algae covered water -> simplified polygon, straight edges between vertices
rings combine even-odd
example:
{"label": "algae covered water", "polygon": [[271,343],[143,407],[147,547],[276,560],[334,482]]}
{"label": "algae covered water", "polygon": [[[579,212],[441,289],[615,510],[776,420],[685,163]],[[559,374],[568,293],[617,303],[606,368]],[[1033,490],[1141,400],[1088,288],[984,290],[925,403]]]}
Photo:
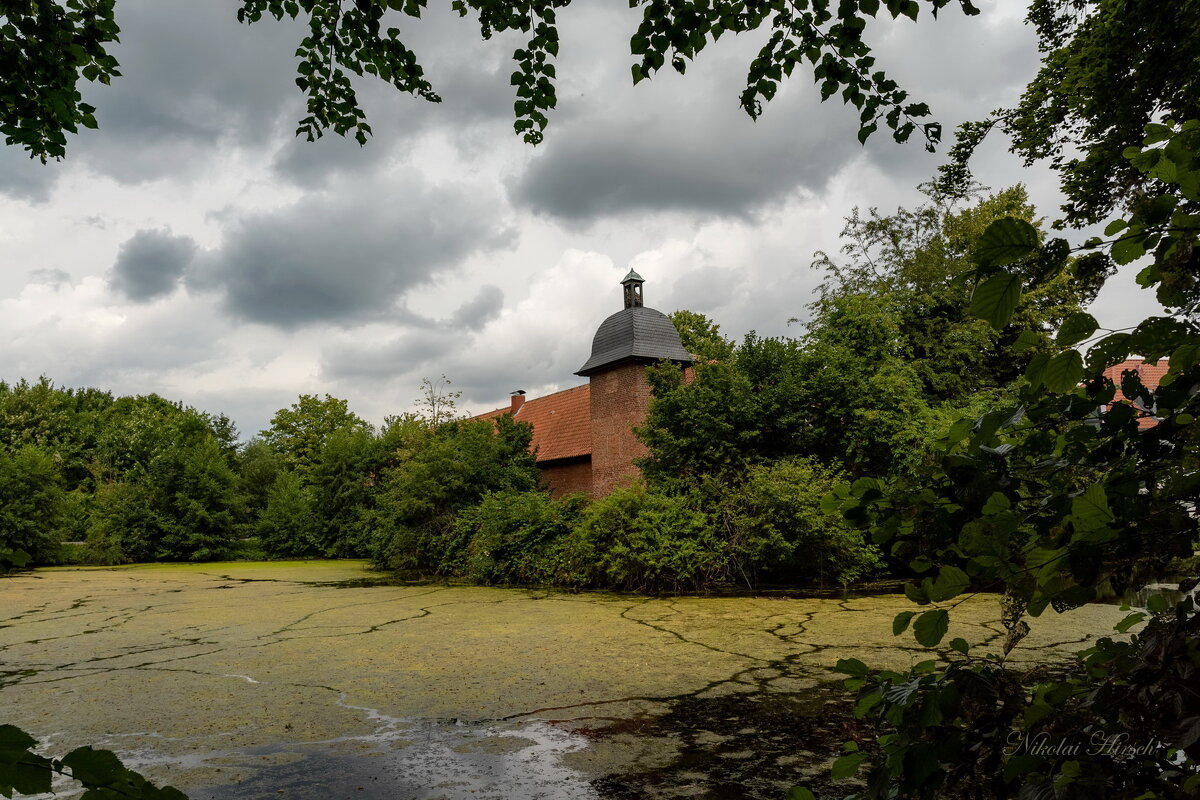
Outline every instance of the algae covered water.
{"label": "algae covered water", "polygon": [[[41,738],[45,754],[60,754],[83,743],[113,749],[154,780],[203,798],[511,798],[776,797],[807,775],[820,775],[854,725],[832,666],[840,658],[857,657],[875,666],[904,667],[931,656],[907,637],[891,637],[890,618],[911,606],[901,595],[844,599],[784,597],[649,597],[396,582],[357,561],[204,564],[37,570],[0,580],[0,722],[15,723]],[[1078,650],[1124,615],[1115,607],[1097,605],[1037,620],[1015,659],[1042,660]],[[996,599],[982,595],[958,606],[950,634],[984,647],[1001,639]]]}

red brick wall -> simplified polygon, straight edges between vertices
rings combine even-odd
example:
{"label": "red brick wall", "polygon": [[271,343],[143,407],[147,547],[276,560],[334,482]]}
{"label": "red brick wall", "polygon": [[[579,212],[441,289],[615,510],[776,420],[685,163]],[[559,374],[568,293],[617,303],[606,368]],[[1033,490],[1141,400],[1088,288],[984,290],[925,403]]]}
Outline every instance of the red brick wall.
{"label": "red brick wall", "polygon": [[640,472],[632,463],[635,458],[645,457],[649,451],[633,434],[632,427],[644,421],[650,401],[650,389],[646,374],[646,367],[640,364],[631,363],[605,370],[590,377],[590,393],[592,432],[592,495],[597,498],[606,496],[616,487],[630,485]]}
{"label": "red brick wall", "polygon": [[592,495],[592,466],[591,461],[585,458],[581,460],[551,464],[539,467],[542,478],[549,485],[551,496],[557,499],[563,496],[579,492]]}

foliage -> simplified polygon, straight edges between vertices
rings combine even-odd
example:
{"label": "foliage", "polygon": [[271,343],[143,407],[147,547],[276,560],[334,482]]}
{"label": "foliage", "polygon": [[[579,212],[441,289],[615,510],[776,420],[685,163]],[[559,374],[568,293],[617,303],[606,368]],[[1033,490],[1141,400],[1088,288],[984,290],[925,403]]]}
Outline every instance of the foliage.
{"label": "foliage", "polygon": [[713,585],[724,577],[726,563],[724,547],[708,516],[690,498],[647,491],[643,485],[630,488],[620,488],[586,508],[566,544],[565,558],[568,572],[582,579],[584,585],[611,587],[641,592],[664,592],[699,589]]}
{"label": "foliage", "polygon": [[65,154],[66,132],[77,133],[79,124],[92,129],[97,127],[93,107],[83,102],[77,87],[80,77],[105,84],[119,74],[117,62],[105,49],[118,40],[119,28],[114,18],[115,0],[94,0],[61,3],[60,2],[4,3],[0,29],[0,132],[8,145],[19,145],[44,162],[49,158],[60,158]]}
{"label": "foliage", "polygon": [[719,518],[727,534],[731,557],[748,584],[756,586],[767,580],[775,582],[849,583],[870,575],[883,567],[878,550],[864,541],[863,534],[836,514],[822,509],[821,502],[840,480],[840,474],[814,461],[803,459],[784,459],[768,465],[758,465],[750,469],[743,484],[726,491],[719,501]]}
{"label": "foliage", "polygon": [[486,495],[479,505],[462,510],[455,524],[454,539],[461,566],[455,571],[477,582],[492,584],[527,584],[577,583],[576,576],[565,573],[564,543],[578,519],[583,500],[581,496],[568,497],[561,502],[552,500],[546,492],[505,490]]}
{"label": "foliage", "polygon": [[[1029,224],[1035,214],[1022,187],[992,194],[961,210],[926,186],[931,202],[914,210],[899,209],[894,215],[856,211],[847,220],[840,260],[819,252],[814,265],[828,274],[801,339],[763,339],[752,334],[725,356],[697,363],[692,381],[686,384],[676,370],[654,369],[650,377],[654,400],[640,435],[651,451],[643,470],[654,486],[690,485],[703,476],[737,482],[751,466],[797,455],[839,465],[854,475],[883,475],[913,470],[930,457],[932,441],[963,411],[992,404],[1019,375],[1037,348],[1049,347],[1048,331],[1078,311],[1098,287],[1094,263],[1085,262],[1090,271],[1063,273],[1023,297],[1010,324],[997,331],[971,313],[972,292],[960,276],[971,268],[974,244],[991,222],[1013,215]],[[682,317],[686,334],[716,346],[723,341],[703,316]],[[1022,330],[1039,331],[1034,342],[1016,343]]]}
{"label": "foliage", "polygon": [[349,411],[347,401],[326,394],[323,400],[314,395],[303,394],[289,408],[281,409],[273,416],[270,427],[260,433],[260,438],[279,455],[287,467],[298,471],[305,477],[313,469],[327,440],[334,432],[345,428],[363,430],[368,426],[361,418]]}
{"label": "foliage", "polygon": [[157,787],[138,773],[125,767],[112,751],[96,750],[89,746],[79,747],[59,759],[48,758],[33,752],[37,741],[26,732],[12,725],[0,725],[0,796],[49,794],[54,776],[63,776],[77,783],[88,800],[186,800],[186,796],[173,787]]}
{"label": "foliage", "polygon": [[[897,142],[905,142],[919,128],[929,150],[941,140],[942,125],[928,120],[931,111],[878,68],[864,33],[882,9],[889,18],[918,18],[922,4],[935,16],[953,0],[814,0],[804,3],[775,0],[747,4],[733,0],[700,3],[665,0],[635,0],[629,8],[641,8],[641,20],[630,40],[631,78],[636,85],[669,63],[680,74],[707,46],[727,34],[769,32],[766,43],[751,63],[739,104],[754,119],[798,64],[810,69],[823,101],[837,95],[859,113],[858,139],[863,142],[883,124]],[[47,0],[25,10],[5,9],[6,24],[0,27],[0,128],[9,144],[18,144],[44,160],[65,155],[65,131],[75,132],[79,124],[95,128],[94,109],[81,101],[77,87],[80,77],[108,84],[118,73],[116,60],[106,51],[120,33],[113,17],[114,0],[63,3]],[[374,75],[400,91],[438,103],[440,98],[412,49],[402,42],[400,25],[422,16],[426,0],[358,0],[350,6],[329,0],[243,0],[236,14],[240,22],[255,23],[266,17],[306,20],[309,32],[297,46],[297,85],[307,98],[307,112],[296,132],[312,141],[329,129],[365,143],[371,132],[350,76]],[[514,128],[528,143],[539,144],[557,101],[555,60],[559,52],[558,14],[570,1],[455,0],[451,7],[462,17],[474,15],[484,40],[509,31],[523,33],[527,41],[513,52]],[[971,0],[956,0],[965,15],[979,14]]]}
{"label": "foliage", "polygon": [[[865,479],[839,489],[827,503],[871,529],[874,540],[928,575],[905,590],[922,607],[948,602],[974,584],[1004,588],[1005,655],[1029,630],[1022,616],[1073,608],[1161,570],[1172,556],[1191,557],[1199,541],[1195,515],[1200,486],[1194,424],[1200,392],[1200,331],[1192,314],[1200,294],[1194,282],[1200,222],[1200,120],[1178,126],[1150,124],[1143,146],[1126,154],[1156,190],[1135,204],[1131,216],[1108,224],[1106,237],[1085,243],[1123,265],[1149,253],[1154,259],[1138,275],[1174,313],[1145,320],[1131,331],[1094,336],[1097,322],[1082,312],[1062,323],[1052,349],[1032,359],[1011,405],[953,425],[940,457],[923,475],[886,484]],[[975,658],[963,640],[950,643],[964,658],[940,670],[930,664],[906,673],[871,673],[860,663],[842,665],[863,693],[859,709],[884,723],[883,760],[871,769],[866,797],[933,797],[942,791],[943,774],[975,790],[973,796],[1158,797],[1200,789],[1200,707],[1193,688],[1200,669],[1200,626],[1191,579],[1180,586],[1185,595],[1173,607],[1160,597],[1117,627],[1121,633],[1150,616],[1149,624],[1128,642],[1105,639],[1082,654],[1073,671],[1026,687],[996,653]],[[1030,226],[1002,219],[987,227],[976,248],[976,313],[1003,327],[1029,284],[1036,285],[1071,267],[1065,241],[1040,242]],[[1087,746],[1067,756],[1006,750],[1012,732],[1024,742],[1043,733],[1060,738],[1072,733],[1143,746],[1138,752],[1118,754]],[[918,643],[932,648],[945,637],[950,608],[936,607],[896,618],[897,634],[912,624]],[[1169,371],[1156,391],[1149,390],[1131,370],[1114,382],[1103,371],[1137,352],[1152,362],[1170,356]],[[1016,283],[1012,294],[988,291],[999,282]],[[1113,403],[1118,382],[1127,401]],[[1091,339],[1086,357],[1075,348]],[[1147,416],[1158,424],[1138,425]]]}
{"label": "foliage", "polygon": [[68,489],[83,488],[89,492],[92,488],[92,466],[96,456],[98,430],[102,413],[114,403],[111,393],[90,389],[73,389],[55,386],[48,378],[42,377],[35,384],[22,380],[10,385],[0,381],[0,446],[15,450],[25,445],[33,445],[53,453]]}
{"label": "foliage", "polygon": [[456,513],[480,502],[489,492],[534,490],[540,480],[534,458],[527,450],[532,437],[532,427],[506,415],[493,420],[467,420],[446,423],[428,432],[427,439],[406,458],[383,472],[375,508],[368,512],[366,523],[373,529],[372,558],[387,567],[427,569],[444,572],[450,569],[453,558],[446,545],[453,540]]}
{"label": "foliage", "polygon": [[219,558],[229,549],[234,534],[237,512],[236,478],[219,443],[210,435],[184,447],[171,447],[154,456],[147,465],[130,471],[124,479],[102,486],[97,492],[88,540],[103,560],[110,562],[166,560],[204,561]]}
{"label": "foliage", "polygon": [[283,460],[273,448],[261,439],[255,437],[239,449],[236,465],[238,476],[238,489],[242,504],[248,513],[259,513],[266,507],[269,494],[283,468]]}
{"label": "foliage", "polygon": [[713,322],[702,314],[693,311],[680,309],[668,315],[672,323],[680,335],[681,343],[685,350],[696,356],[698,361],[704,362],[729,360],[733,355],[736,345],[721,334],[719,325]]}
{"label": "foliage", "polygon": [[1043,63],[1037,76],[1028,84],[1015,108],[998,110],[988,119],[961,127],[950,164],[943,171],[942,185],[950,190],[968,181],[967,161],[988,131],[999,126],[1011,139],[1012,149],[1029,164],[1042,159],[1060,173],[1066,223],[1080,226],[1101,221],[1106,215],[1140,196],[1147,188],[1147,178],[1122,155],[1126,149],[1140,144],[1144,126],[1168,116],[1190,118],[1200,106],[1200,76],[1194,66],[1200,58],[1200,5],[1193,0],[1165,3],[1145,0],[1031,0],[1026,20],[1036,29]]}
{"label": "foliage", "polygon": [[0,572],[6,564],[21,566],[30,561],[42,563],[55,560],[61,539],[56,534],[62,520],[65,500],[61,477],[52,456],[33,445],[26,445],[11,453],[0,447]]}
{"label": "foliage", "polygon": [[269,491],[266,505],[256,522],[256,532],[263,548],[269,555],[276,557],[309,557],[323,554],[325,526],[322,517],[316,510],[312,489],[306,486],[295,471],[286,471],[279,474]]}

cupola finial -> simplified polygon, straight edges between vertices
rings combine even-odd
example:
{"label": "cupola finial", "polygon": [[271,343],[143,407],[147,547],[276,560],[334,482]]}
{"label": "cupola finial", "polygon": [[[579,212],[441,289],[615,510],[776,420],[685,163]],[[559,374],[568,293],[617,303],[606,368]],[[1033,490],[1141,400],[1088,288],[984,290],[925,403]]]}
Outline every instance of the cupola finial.
{"label": "cupola finial", "polygon": [[643,298],[643,286],[644,280],[635,270],[631,269],[621,282],[624,287],[624,308],[642,307],[644,305]]}

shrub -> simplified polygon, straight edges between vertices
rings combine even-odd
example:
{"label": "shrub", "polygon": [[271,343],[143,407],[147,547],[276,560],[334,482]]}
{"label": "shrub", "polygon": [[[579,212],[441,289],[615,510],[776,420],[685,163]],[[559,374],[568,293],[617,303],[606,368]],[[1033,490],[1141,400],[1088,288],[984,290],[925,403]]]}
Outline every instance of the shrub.
{"label": "shrub", "polygon": [[675,591],[705,588],[726,577],[727,553],[708,516],[697,508],[692,498],[666,495],[649,491],[643,486],[620,489],[587,507],[565,544],[565,568],[583,584],[649,592]]}
{"label": "shrub", "polygon": [[304,486],[298,473],[294,471],[284,471],[279,474],[267,494],[267,504],[257,522],[257,535],[262,549],[271,557],[304,557],[320,555],[323,549],[322,534],[323,521],[314,508],[313,493],[308,487]]}
{"label": "shrub", "polygon": [[214,437],[206,436],[188,445],[170,447],[156,454],[146,468],[134,467],[123,480],[103,484],[97,488],[88,538],[89,547],[102,562],[169,560],[201,561],[218,559],[226,555],[233,539],[237,508],[236,481],[224,451]]}
{"label": "shrub", "polygon": [[822,510],[821,501],[842,478],[841,474],[814,461],[802,459],[790,459],[751,468],[742,484],[727,494],[721,505],[721,515],[728,533],[731,556],[752,583],[765,579],[792,582],[847,583],[869,575],[883,567],[879,551],[866,541],[864,535],[838,514]]}
{"label": "shrub", "polygon": [[510,490],[488,494],[479,505],[459,513],[454,532],[456,543],[460,543],[455,561],[444,564],[449,570],[461,573],[475,581],[489,583],[543,584],[557,582],[572,582],[569,576],[563,574],[564,561],[563,550],[565,540],[578,517],[583,498],[579,495],[555,502],[546,492],[536,491],[519,492]]}
{"label": "shrub", "polygon": [[374,530],[371,556],[380,565],[393,568],[452,571],[453,555],[466,545],[454,534],[457,513],[476,505],[490,492],[505,491],[521,492],[535,490],[539,479],[534,458],[527,452],[533,429],[504,415],[495,421],[475,420],[453,422],[441,425],[405,459],[385,472],[375,508],[367,512],[367,521]]}
{"label": "shrub", "polygon": [[61,540],[60,526],[66,500],[59,471],[52,456],[36,446],[26,445],[10,453],[0,447],[0,550],[14,554],[22,552],[34,563],[54,562]]}

